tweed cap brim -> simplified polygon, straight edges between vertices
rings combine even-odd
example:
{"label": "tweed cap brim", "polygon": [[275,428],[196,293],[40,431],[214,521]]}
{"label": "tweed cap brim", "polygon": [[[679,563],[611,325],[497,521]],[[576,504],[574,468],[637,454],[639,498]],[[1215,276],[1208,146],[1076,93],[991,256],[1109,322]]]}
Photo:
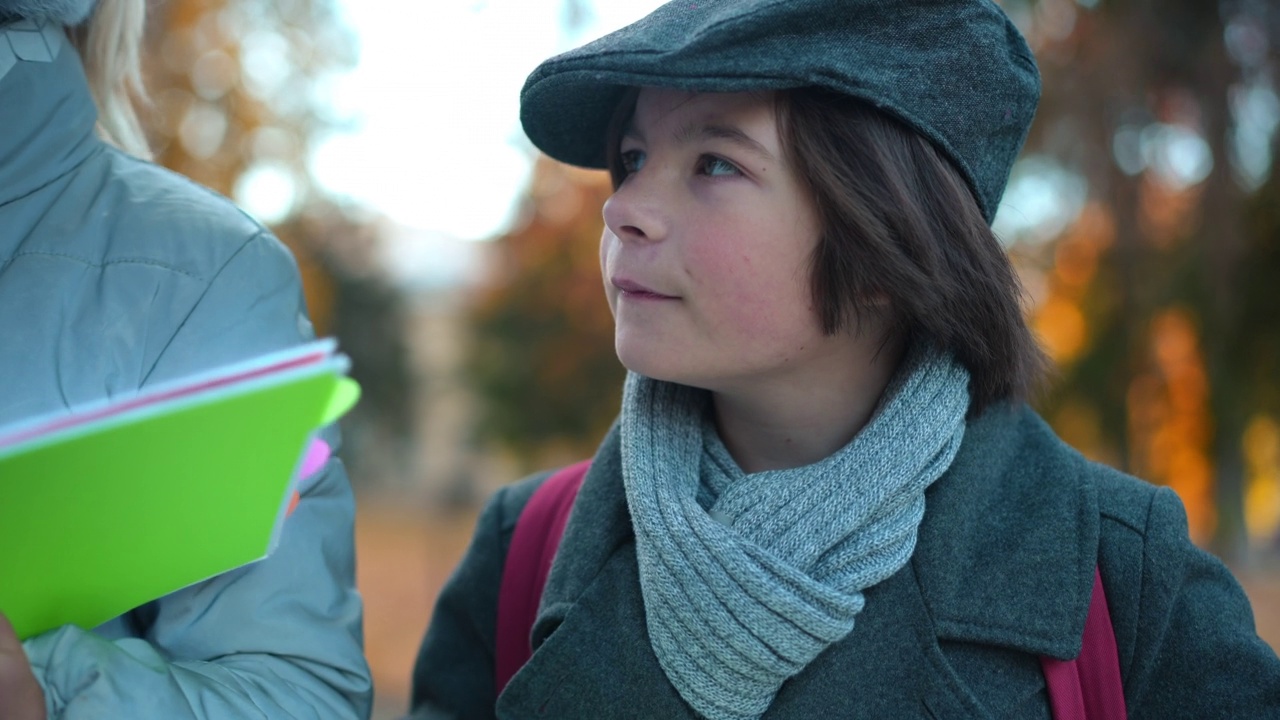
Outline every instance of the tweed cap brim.
{"label": "tweed cap brim", "polygon": [[988,222],[993,218],[1013,163],[1025,139],[1039,99],[1039,74],[1030,50],[1007,16],[989,0],[915,0],[909,3],[880,0],[674,0],[636,23],[540,64],[527,79],[521,94],[521,120],[528,138],[547,155],[570,164],[593,168],[606,167],[606,133],[615,108],[628,87],[653,86],[700,92],[738,92],[820,87],[854,96],[902,120],[930,140],[955,163],[971,187]]}

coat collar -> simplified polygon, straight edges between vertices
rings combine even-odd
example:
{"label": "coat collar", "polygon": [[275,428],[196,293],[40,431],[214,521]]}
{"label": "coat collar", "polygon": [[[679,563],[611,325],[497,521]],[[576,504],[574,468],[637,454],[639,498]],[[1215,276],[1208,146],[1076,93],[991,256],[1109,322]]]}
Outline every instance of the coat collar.
{"label": "coat collar", "polygon": [[[1067,658],[1078,655],[1097,553],[1098,521],[1096,490],[1085,480],[1084,461],[1059,441],[1029,408],[993,410],[971,424],[952,468],[928,491],[926,513],[913,559],[901,572],[867,591],[867,605],[849,638],[831,648],[783,688],[776,704],[798,707],[807,702],[844,703],[843,696],[858,698],[859,716],[870,716],[868,703],[884,703],[884,713],[922,703],[936,717],[982,717],[987,714],[975,703],[945,659],[938,640],[953,640],[1001,646],[1033,654]],[[636,716],[681,718],[694,717],[664,678],[648,641],[634,552],[621,552],[635,541],[621,483],[620,438],[616,424],[602,445],[580,490],[561,545],[573,550],[556,556],[533,630],[534,656],[499,699],[499,717],[520,717],[529,708],[558,708],[561,717],[579,716],[564,703],[635,703],[635,688],[643,686],[645,707]],[[878,658],[878,673],[851,678],[846,668],[869,655]],[[562,681],[573,676],[573,693],[559,692]]]}
{"label": "coat collar", "polygon": [[1100,526],[1097,487],[1090,479],[1085,459],[1060,440],[1032,410],[1022,407],[993,409],[969,425],[961,448],[949,471],[932,486],[926,497],[926,511],[913,561],[940,637],[1001,646],[1066,660],[1079,654],[1098,554]]}
{"label": "coat collar", "polygon": [[[560,546],[573,548],[572,552],[557,554],[545,586],[540,606],[539,619],[545,614],[560,615],[577,601],[610,558],[621,546],[634,542],[634,532],[622,482],[620,424],[615,422],[594,458],[578,494]],[[535,620],[534,632],[535,648],[539,640],[540,624]]]}
{"label": "coat collar", "polygon": [[101,145],[95,134],[97,114],[78,55],[58,25],[22,20],[0,26],[0,129],[0,206],[29,194],[75,168]]}

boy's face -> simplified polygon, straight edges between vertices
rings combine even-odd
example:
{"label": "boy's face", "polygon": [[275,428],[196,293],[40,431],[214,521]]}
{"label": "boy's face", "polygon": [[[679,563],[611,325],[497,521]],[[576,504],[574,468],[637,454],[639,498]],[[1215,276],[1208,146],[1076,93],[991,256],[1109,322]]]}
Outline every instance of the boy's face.
{"label": "boy's face", "polygon": [[822,334],[811,290],[811,262],[821,229],[812,199],[784,156],[771,94],[697,94],[646,87],[639,92],[633,118],[622,135],[620,150],[627,175],[605,206],[601,258],[606,295],[616,323],[616,352],[626,368],[647,376],[722,392],[758,388],[764,384],[821,382],[824,373],[849,368],[866,350],[852,333]]}

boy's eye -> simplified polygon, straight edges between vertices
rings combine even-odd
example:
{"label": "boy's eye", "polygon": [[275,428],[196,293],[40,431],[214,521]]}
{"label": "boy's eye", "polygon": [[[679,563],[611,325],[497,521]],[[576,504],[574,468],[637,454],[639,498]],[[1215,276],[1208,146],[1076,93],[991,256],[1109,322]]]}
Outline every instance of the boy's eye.
{"label": "boy's eye", "polygon": [[710,155],[703,155],[699,161],[699,173],[710,176],[728,176],[741,174],[737,167],[731,163],[721,158]]}
{"label": "boy's eye", "polygon": [[631,174],[640,170],[646,159],[646,155],[643,151],[636,149],[621,151],[620,158],[622,167],[626,173]]}

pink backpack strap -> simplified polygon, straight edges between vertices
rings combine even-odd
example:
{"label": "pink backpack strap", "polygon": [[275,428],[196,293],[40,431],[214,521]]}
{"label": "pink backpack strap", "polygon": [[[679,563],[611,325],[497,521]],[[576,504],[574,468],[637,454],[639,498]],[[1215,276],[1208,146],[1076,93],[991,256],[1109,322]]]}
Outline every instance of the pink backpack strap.
{"label": "pink backpack strap", "polygon": [[1053,720],[1125,720],[1127,715],[1116,642],[1100,572],[1096,569],[1090,605],[1086,619],[1081,653],[1076,659],[1064,661],[1045,656],[1040,658],[1050,702]]}
{"label": "pink backpack strap", "polygon": [[551,566],[565,529],[574,501],[592,461],[587,460],[564,468],[552,474],[532,495],[518,518],[506,558],[500,589],[496,627],[495,694],[500,694],[508,682],[532,655],[531,632]]}

